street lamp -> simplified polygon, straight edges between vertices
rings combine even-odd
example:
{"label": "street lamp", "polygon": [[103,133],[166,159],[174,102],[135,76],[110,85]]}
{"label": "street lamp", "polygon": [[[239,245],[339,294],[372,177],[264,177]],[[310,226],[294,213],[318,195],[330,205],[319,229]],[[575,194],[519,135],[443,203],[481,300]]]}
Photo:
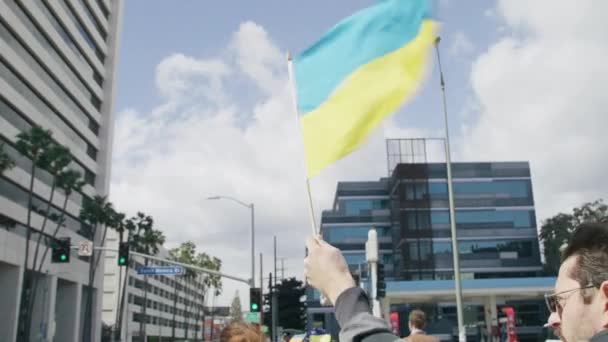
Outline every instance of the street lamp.
{"label": "street lamp", "polygon": [[254,216],[254,204],[252,203],[248,204],[235,198],[227,196],[213,196],[206,199],[209,200],[219,200],[224,199],[232,201],[242,206],[249,208],[251,212],[251,270],[251,274],[250,287],[255,287],[255,238],[254,231],[255,233]]}

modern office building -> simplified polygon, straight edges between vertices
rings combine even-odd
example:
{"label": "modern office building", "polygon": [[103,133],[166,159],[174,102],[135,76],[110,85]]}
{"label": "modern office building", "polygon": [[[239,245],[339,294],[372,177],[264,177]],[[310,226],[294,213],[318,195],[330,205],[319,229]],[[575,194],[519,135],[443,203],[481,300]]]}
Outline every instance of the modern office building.
{"label": "modern office building", "polygon": [[[97,195],[107,196],[110,176],[114,97],[122,2],[117,0],[1,0],[0,5],[0,143],[4,143],[6,152],[15,160],[17,166],[0,176],[0,309],[1,318],[0,341],[14,341],[18,331],[19,302],[22,291],[25,238],[31,162],[16,151],[15,146],[17,134],[29,130],[34,124],[52,131],[54,141],[69,148],[74,160],[70,167],[82,174],[86,183],[81,192],[73,194],[67,201],[67,215],[56,237],[70,237],[74,245],[85,239],[100,243],[101,236],[91,236],[78,218],[82,202]],[[73,252],[70,264],[50,264],[48,256],[40,272],[33,275],[40,278],[32,326],[28,327],[31,340],[81,341],[84,305],[84,299],[89,290],[94,292],[93,310],[95,318],[90,341],[98,341],[101,333],[102,272],[98,272],[92,289],[88,289],[88,265]],[[46,171],[35,170],[33,208],[44,208],[50,197],[52,178]],[[62,207],[64,199],[62,191],[57,191],[52,202],[51,214],[57,214]],[[34,230],[41,229],[43,217],[34,211],[31,225]],[[55,228],[54,220],[46,230],[43,247],[50,243],[51,230]],[[30,261],[34,252],[34,242],[30,246]]]}
{"label": "modern office building", "polygon": [[[144,294],[145,285],[144,276],[137,274],[137,269],[143,266],[144,262],[143,258],[132,256],[127,281],[125,301],[123,307],[121,341],[130,342],[144,341],[140,332],[141,322],[146,322],[145,332],[148,337],[155,340],[176,338],[182,340],[190,339],[199,340],[206,336],[205,340],[211,340],[211,335],[218,337],[223,317],[227,316],[227,308],[219,307],[214,307],[213,289],[207,289],[203,282],[204,276],[200,275],[190,279],[180,275],[156,275],[147,277],[148,286],[147,295]],[[106,261],[104,281],[103,322],[108,326],[114,326],[117,319],[117,312],[120,307],[122,288],[126,268],[117,266],[116,253],[108,252],[106,256]],[[168,258],[170,253],[162,247],[156,257]],[[158,261],[150,261],[149,266],[170,266]],[[108,246],[114,245],[114,239],[109,239]],[[146,304],[146,312],[144,317],[143,310]]]}
{"label": "modern office building", "polygon": [[[452,255],[446,170],[446,163],[430,163],[411,154],[397,160],[389,153],[389,176],[374,182],[338,182],[333,208],[322,214],[321,231],[325,239],[341,249],[353,274],[359,274],[363,280],[368,279],[365,247],[368,231],[373,227],[377,231],[379,246],[379,261],[385,265],[387,285],[387,297],[382,301],[386,317],[390,311],[400,316],[400,335],[407,336],[407,314],[414,308],[423,308],[435,324],[428,327],[431,332],[448,337],[455,332],[446,327],[457,325],[454,292],[454,272]],[[546,319],[546,310],[542,301],[542,292],[552,286],[552,279],[540,278],[542,270],[529,164],[525,162],[469,162],[465,163],[452,163],[460,268],[466,307],[465,320],[466,325],[496,326],[500,307],[511,306],[516,310],[521,338],[534,341]],[[335,321],[329,308],[322,307],[314,300],[309,303],[309,324],[322,325],[331,330],[335,330]],[[393,144],[404,144],[410,148],[422,142],[414,140],[388,141],[389,152]],[[312,298],[319,296],[310,290]]]}

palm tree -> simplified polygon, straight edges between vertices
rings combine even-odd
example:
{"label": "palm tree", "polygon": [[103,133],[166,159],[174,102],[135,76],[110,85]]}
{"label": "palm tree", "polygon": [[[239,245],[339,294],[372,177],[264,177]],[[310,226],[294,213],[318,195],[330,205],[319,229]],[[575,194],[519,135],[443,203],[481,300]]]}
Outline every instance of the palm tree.
{"label": "palm tree", "polygon": [[28,311],[31,294],[31,276],[27,271],[29,264],[29,247],[32,231],[31,218],[34,184],[36,168],[40,166],[41,157],[48,149],[53,142],[52,137],[52,132],[44,129],[38,126],[34,126],[27,132],[22,132],[17,135],[16,149],[23,155],[32,161],[30,172],[30,182],[28,192],[27,219],[26,226],[26,234],[24,254],[23,277],[23,282],[20,305],[20,320],[19,335],[24,340],[29,340],[30,327],[26,324],[30,321],[28,318],[30,314]]}
{"label": "palm tree", "polygon": [[[46,209],[43,213],[43,222],[40,230],[38,234],[32,265],[32,269],[36,270],[40,246],[50,214],[50,212],[54,197],[57,184],[57,180],[60,175],[72,161],[72,157],[68,148],[53,142],[44,153],[40,155],[40,165],[44,167],[44,169],[50,173],[53,179],[52,182],[50,196],[47,204]],[[32,312],[35,300],[38,284],[38,278],[34,277],[32,281],[31,299],[29,302],[28,312]],[[31,315],[27,318],[31,321]],[[27,322],[29,327],[30,321]]]}
{"label": "palm tree", "polygon": [[6,171],[11,169],[15,166],[15,162],[14,161],[4,150],[4,143],[0,143],[0,174],[2,174]]}
{"label": "palm tree", "polygon": [[[12,169],[15,165],[14,161],[4,150],[4,143],[0,143],[0,175],[8,170]],[[17,222],[10,218],[0,214],[0,226],[4,226],[7,230],[15,227]]]}
{"label": "palm tree", "polygon": [[[106,197],[100,196],[96,196],[91,200],[83,200],[83,205],[80,213],[80,217],[83,222],[87,224],[87,230],[84,235],[89,237],[91,241],[95,241],[95,237],[99,226],[104,226],[104,235],[101,242],[103,245],[103,240],[107,231],[107,225],[109,218],[114,212],[112,204],[106,201]],[[93,318],[92,301],[93,303],[93,289],[96,267],[99,257],[94,249],[92,255],[89,259],[89,274],[87,299],[85,307],[85,315],[83,332],[82,337],[83,342],[89,341],[91,333],[91,325]]]}
{"label": "palm tree", "polygon": [[[136,225],[136,217],[127,219],[123,219],[123,221],[117,229],[120,238],[120,242],[123,242],[124,234],[127,233],[127,242],[132,250],[133,247],[133,242],[132,240],[136,233],[138,229],[138,224],[148,224],[147,221],[138,221]],[[122,325],[123,313],[125,302],[127,295],[127,286],[129,275],[129,271],[132,262],[130,262],[125,269],[125,274],[122,280],[122,289],[119,298],[120,302],[116,314],[116,324],[117,328],[116,335],[121,337],[122,329]],[[150,216],[150,226],[153,219]]]}
{"label": "palm tree", "polygon": [[[83,187],[86,183],[83,181],[82,176],[78,171],[70,170],[66,170],[58,175],[56,183],[56,186],[64,191],[64,200],[60,215],[57,220],[55,229],[50,237],[49,242],[55,239],[63,223],[69,198],[75,192],[81,192]],[[50,243],[47,243],[41,258],[37,272],[40,273],[47,254],[50,248]]]}
{"label": "palm tree", "polygon": [[[153,229],[153,221],[152,217],[139,212],[134,219],[137,228],[135,233],[132,238],[130,247],[136,252],[148,255],[155,255],[159,252],[159,247],[163,245],[165,241],[165,236],[161,231]],[[140,335],[145,341],[145,326],[147,319],[147,298],[148,282],[147,275],[144,275],[144,304],[142,308],[143,319],[140,323]],[[145,266],[149,266],[149,258],[144,259]]]}
{"label": "palm tree", "polygon": [[39,234],[33,259],[33,267],[35,270],[40,245],[48,220],[57,185],[57,180],[59,176],[67,167],[72,161],[72,156],[69,149],[61,145],[54,143],[53,142],[45,153],[41,155],[41,164],[45,166],[45,168],[51,175],[53,179],[52,182],[50,195],[45,212],[41,229]]}
{"label": "palm tree", "polygon": [[[163,245],[165,241],[165,237],[163,233],[158,230],[148,229],[145,230],[141,240],[141,246],[143,247],[140,252],[141,253],[149,255],[156,255],[159,251],[159,247]],[[144,341],[146,332],[145,329],[145,325],[147,321],[147,305],[148,283],[148,277],[146,274],[144,277],[144,305],[142,309],[142,313],[144,318],[140,324],[140,336],[144,336]],[[146,257],[144,261],[146,268],[149,264],[149,259]]]}

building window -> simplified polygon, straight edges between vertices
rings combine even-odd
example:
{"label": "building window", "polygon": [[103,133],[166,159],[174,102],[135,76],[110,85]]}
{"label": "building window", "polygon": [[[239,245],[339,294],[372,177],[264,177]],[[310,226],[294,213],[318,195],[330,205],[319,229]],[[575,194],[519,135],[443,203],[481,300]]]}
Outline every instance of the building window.
{"label": "building window", "polygon": [[351,226],[349,227],[328,227],[324,229],[325,238],[328,242],[333,243],[348,242],[349,239],[362,239],[367,240],[369,230],[372,228],[376,229],[378,237],[391,237],[391,231],[390,227],[382,227],[360,226]]}
{"label": "building window", "polygon": [[363,199],[359,200],[354,199],[350,200],[344,200],[341,202],[345,215],[353,216],[362,215],[369,215],[369,211],[374,210],[389,209],[390,203],[389,199]]}
{"label": "building window", "polygon": [[[536,242],[532,240],[475,240],[471,241],[459,241],[458,243],[460,255],[476,255],[474,254],[486,255],[489,253],[497,254],[501,252],[517,252],[517,257],[531,257],[536,254]],[[451,255],[451,242],[433,242],[433,251],[436,256],[447,255]]]}

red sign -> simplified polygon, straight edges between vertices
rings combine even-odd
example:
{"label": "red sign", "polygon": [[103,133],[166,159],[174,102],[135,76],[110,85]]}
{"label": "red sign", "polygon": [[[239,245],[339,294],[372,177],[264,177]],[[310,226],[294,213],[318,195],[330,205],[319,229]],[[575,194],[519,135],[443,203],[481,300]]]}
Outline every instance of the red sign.
{"label": "red sign", "polygon": [[502,311],[506,316],[506,321],[507,319],[506,326],[507,334],[508,338],[508,342],[518,342],[516,327],[515,310],[511,307],[504,307],[503,306]]}
{"label": "red sign", "polygon": [[390,313],[390,322],[391,330],[393,334],[399,336],[400,329],[399,322],[399,313],[397,312],[394,312]]}

